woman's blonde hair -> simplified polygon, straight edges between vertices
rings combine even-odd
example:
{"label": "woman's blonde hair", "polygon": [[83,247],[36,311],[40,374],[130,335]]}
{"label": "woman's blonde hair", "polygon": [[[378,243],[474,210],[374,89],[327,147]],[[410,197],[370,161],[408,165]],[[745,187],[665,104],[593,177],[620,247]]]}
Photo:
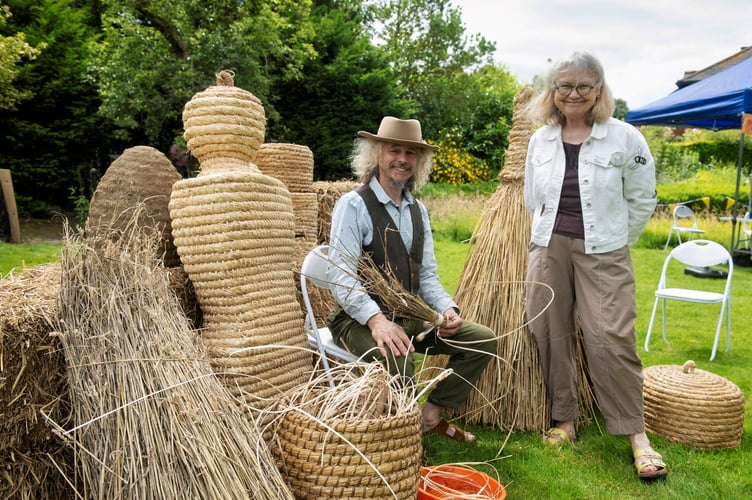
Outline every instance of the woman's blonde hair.
{"label": "woman's blonde hair", "polygon": [[[378,175],[379,162],[383,149],[389,146],[389,143],[363,138],[359,138],[355,140],[352,156],[352,171],[359,182],[366,184],[374,177]],[[413,192],[417,191],[425,185],[429,180],[432,169],[432,163],[433,151],[429,149],[411,146],[415,148],[417,159],[416,167],[413,174],[407,182],[405,187],[408,191]]]}
{"label": "woman's blonde hair", "polygon": [[532,122],[547,125],[565,125],[566,119],[555,104],[555,99],[557,79],[563,74],[572,72],[579,73],[586,71],[592,73],[596,80],[596,88],[593,90],[598,92],[598,96],[589,116],[591,123],[602,123],[608,120],[613,114],[615,107],[615,103],[611,89],[606,82],[603,68],[600,62],[591,54],[579,51],[553,65],[546,75],[544,87],[540,93],[531,100],[528,109],[528,116]]}

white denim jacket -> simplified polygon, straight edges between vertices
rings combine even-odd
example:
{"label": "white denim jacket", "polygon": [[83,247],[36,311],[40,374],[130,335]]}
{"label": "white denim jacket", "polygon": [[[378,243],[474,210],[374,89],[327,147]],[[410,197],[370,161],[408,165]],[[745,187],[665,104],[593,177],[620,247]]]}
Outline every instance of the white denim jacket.
{"label": "white denim jacket", "polygon": [[[606,123],[594,124],[590,135],[581,146],[579,157],[579,183],[584,229],[586,253],[604,253],[635,243],[647,224],[656,206],[656,186],[654,161],[644,138],[633,126],[611,117]],[[526,206],[532,217],[531,244],[547,247],[554,228],[565,170],[565,159],[560,126],[544,126],[534,133],[529,143],[526,164],[524,193]]]}

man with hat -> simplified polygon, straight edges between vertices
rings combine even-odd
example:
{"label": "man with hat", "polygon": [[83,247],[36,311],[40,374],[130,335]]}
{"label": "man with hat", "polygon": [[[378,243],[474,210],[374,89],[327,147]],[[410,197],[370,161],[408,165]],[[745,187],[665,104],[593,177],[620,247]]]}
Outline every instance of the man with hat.
{"label": "man with hat", "polygon": [[[458,409],[497,349],[496,335],[488,328],[462,319],[457,305],[439,282],[429,217],[425,206],[411,195],[427,182],[431,173],[433,152],[439,148],[423,141],[420,123],[416,120],[403,120],[388,116],[382,119],[377,134],[360,131],[354,147],[352,170],[362,185],[338,199],[332,213],[328,275],[338,307],[330,314],[327,322],[335,341],[357,355],[383,363],[393,375],[402,375],[408,382],[414,379],[414,352],[450,355],[446,368],[453,372],[435,386],[422,409],[424,432],[434,432],[459,441],[475,441],[475,436],[444,420],[441,415],[444,408]],[[393,317],[377,296],[370,295],[358,278],[357,261],[366,251],[381,272],[399,281],[405,289],[420,296],[431,308],[444,315],[446,324],[425,337],[417,337],[425,328],[421,320]]]}

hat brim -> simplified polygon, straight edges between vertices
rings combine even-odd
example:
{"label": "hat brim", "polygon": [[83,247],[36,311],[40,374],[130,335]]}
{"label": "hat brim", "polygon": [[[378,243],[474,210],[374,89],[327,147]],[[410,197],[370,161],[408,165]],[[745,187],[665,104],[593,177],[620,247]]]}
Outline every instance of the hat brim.
{"label": "hat brim", "polygon": [[390,137],[376,135],[365,131],[360,131],[356,134],[360,137],[375,140],[380,142],[413,146],[416,147],[433,151],[440,150],[438,146],[433,145],[420,141],[414,141]]}

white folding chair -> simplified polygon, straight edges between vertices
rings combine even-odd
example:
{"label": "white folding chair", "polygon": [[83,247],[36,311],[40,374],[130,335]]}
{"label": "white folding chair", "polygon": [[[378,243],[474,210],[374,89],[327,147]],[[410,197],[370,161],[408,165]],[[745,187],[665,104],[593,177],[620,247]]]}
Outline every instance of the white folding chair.
{"label": "white folding chair", "polygon": [[667,249],[674,234],[677,236],[678,244],[682,244],[682,234],[687,235],[687,240],[693,237],[698,237],[706,231],[698,228],[697,220],[693,210],[689,206],[680,204],[675,207],[673,211],[673,223],[663,250]]}
{"label": "white folding chair", "polygon": [[[707,240],[692,240],[683,243],[673,249],[665,259],[660,278],[658,288],[655,292],[655,301],[643,349],[648,350],[650,339],[655,317],[659,303],[662,308],[663,341],[667,343],[666,328],[666,300],[675,300],[706,304],[721,304],[710,360],[714,359],[716,355],[720,332],[724,317],[726,312],[726,351],[730,351],[730,327],[731,315],[730,304],[733,269],[733,261],[727,249],[719,243]],[[724,291],[709,291],[687,288],[669,288],[668,283],[670,277],[673,284],[678,279],[676,266],[669,266],[674,260],[686,265],[700,267],[705,267],[721,265],[727,266],[723,287],[720,283],[716,289]]]}
{"label": "white folding chair", "polygon": [[328,328],[318,326],[308,292],[308,283],[330,290],[332,286],[327,277],[328,255],[328,245],[320,245],[309,251],[302,264],[300,281],[302,294],[306,309],[306,313],[304,326],[310,346],[319,351],[324,369],[329,377],[330,386],[335,387],[327,355],[330,355],[345,362],[365,363],[345,349],[335,343]]}

